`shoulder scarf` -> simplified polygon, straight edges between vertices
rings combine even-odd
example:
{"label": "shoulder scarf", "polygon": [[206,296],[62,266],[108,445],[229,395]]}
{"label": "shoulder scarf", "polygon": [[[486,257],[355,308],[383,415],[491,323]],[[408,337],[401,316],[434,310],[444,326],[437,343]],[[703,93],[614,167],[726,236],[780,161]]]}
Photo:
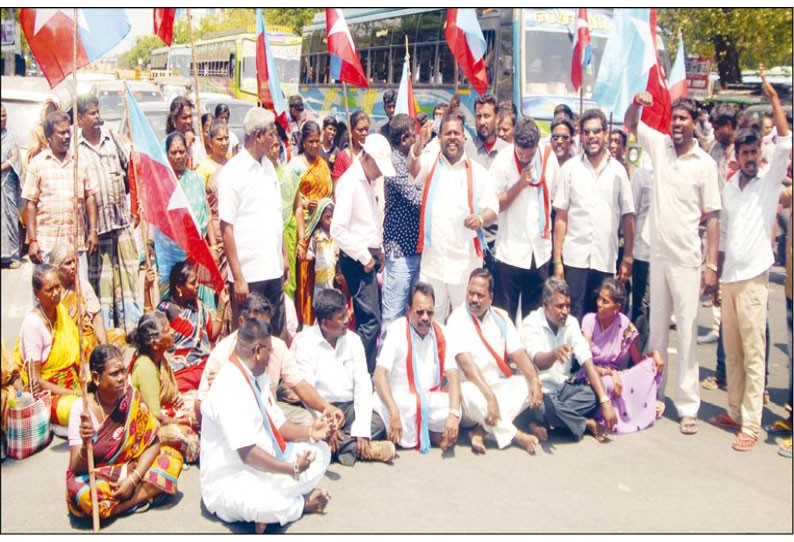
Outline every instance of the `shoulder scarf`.
{"label": "shoulder scarf", "polygon": [[[409,319],[406,316],[406,328],[407,354],[406,358],[407,378],[410,391],[416,398],[417,447],[422,454],[429,454],[430,444],[427,408],[427,399],[418,378],[417,363]],[[431,332],[434,347],[435,369],[434,385],[427,391],[439,391],[444,373],[444,362],[446,350],[446,341],[439,325],[433,320],[433,328]]]}
{"label": "shoulder scarf", "polygon": [[[550,203],[548,186],[546,180],[546,169],[551,148],[547,146],[545,146],[542,162],[542,171],[539,162],[538,152],[535,153],[533,161],[533,168],[536,173],[541,169],[541,175],[539,181],[533,178],[529,183],[531,187],[536,188],[541,187],[542,189],[537,192],[538,198],[539,215],[541,219],[538,224],[539,228],[539,232],[543,239],[550,239]],[[520,176],[522,173],[522,168],[514,146],[514,155],[515,163]]]}
{"label": "shoulder scarf", "polygon": [[253,377],[250,372],[245,370],[241,364],[236,353],[235,351],[231,355],[230,360],[240,371],[244,376],[256,400],[258,406],[263,418],[265,428],[272,442],[275,453],[277,459],[284,461],[292,446],[291,442],[287,443],[284,439],[279,430],[275,425],[269,415],[264,405],[262,397],[255,384]]}
{"label": "shoulder scarf", "polygon": [[495,312],[491,306],[488,311],[499,328],[504,341],[504,350],[503,357],[500,357],[484,337],[477,317],[469,313],[475,328],[480,338],[488,351],[492,356],[501,372],[508,378],[513,374],[507,362],[508,358],[507,345],[507,331],[506,322]]}
{"label": "shoulder scarf", "polygon": [[[441,158],[440,151],[428,175],[429,181],[425,183],[422,197],[419,235],[417,247],[417,252],[422,253],[424,246],[431,246],[431,222],[432,204],[436,194],[441,168],[437,168]],[[472,166],[470,159],[466,156],[465,163],[467,178],[467,193],[469,212],[473,215],[479,208],[477,191],[473,181]],[[476,254],[478,258],[483,258],[483,247],[487,247],[482,230],[478,229],[476,237],[473,241]]]}

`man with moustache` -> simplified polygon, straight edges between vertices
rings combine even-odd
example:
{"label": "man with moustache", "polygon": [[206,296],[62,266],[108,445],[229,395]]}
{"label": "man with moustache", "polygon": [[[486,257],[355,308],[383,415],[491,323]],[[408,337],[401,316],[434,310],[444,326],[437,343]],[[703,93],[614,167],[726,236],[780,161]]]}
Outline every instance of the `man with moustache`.
{"label": "man with moustache", "polygon": [[457,440],[461,409],[460,386],[453,345],[445,327],[434,319],[434,291],[431,285],[418,281],[412,287],[406,316],[394,321],[389,327],[383,342],[373,380],[376,387],[375,410],[385,423],[389,440],[406,448],[417,448],[422,453],[428,453],[431,443],[445,451],[454,446]]}
{"label": "man with moustache", "polygon": [[[515,326],[506,313],[491,306],[493,298],[493,278],[487,269],[475,269],[471,274],[468,282],[466,304],[456,308],[450,316],[447,327],[456,331],[453,353],[463,373],[461,387],[464,426],[475,426],[468,433],[473,452],[484,454],[486,450],[484,440],[486,435],[496,440],[497,445],[501,449],[514,442],[530,454],[534,454],[538,438],[517,429],[512,421],[527,408],[538,408],[542,403],[542,387],[537,372],[521,342]],[[508,361],[515,363],[521,374],[513,374]]]}
{"label": "man with moustache", "polygon": [[[543,387],[543,404],[538,408],[531,410],[530,430],[541,442],[547,439],[547,428],[567,428],[579,441],[586,431],[592,434],[598,442],[604,442],[617,421],[617,416],[593,363],[590,346],[581,331],[578,321],[570,316],[570,299],[568,286],[565,281],[551,276],[543,285],[543,305],[524,319],[522,326],[522,334],[526,350],[538,371]],[[583,368],[588,381],[573,381],[571,377],[574,357]],[[599,408],[603,426],[593,418]]]}
{"label": "man with moustache", "polygon": [[143,311],[138,284],[138,250],[133,237],[129,210],[126,195],[129,191],[127,175],[129,164],[128,153],[116,134],[103,126],[98,100],[95,96],[80,96],[77,103],[78,121],[81,129],[78,150],[80,161],[85,164],[89,177],[97,181],[98,189],[95,194],[97,209],[98,249],[88,259],[88,278],[99,300],[106,329],[122,328],[129,332],[135,329]]}
{"label": "man with moustache", "polygon": [[634,217],[634,205],[632,192],[624,166],[612,157],[606,147],[608,134],[606,117],[599,109],[589,109],[582,114],[580,124],[583,153],[566,163],[559,172],[554,206],[557,210],[555,224],[553,254],[554,276],[560,279],[566,278],[570,287],[572,313],[579,321],[585,313],[595,311],[595,293],[605,277],[615,276],[618,247],[618,227],[622,221],[625,243],[618,278],[625,283],[631,275],[633,259]]}
{"label": "man with moustache", "polygon": [[[716,417],[717,424],[739,430],[732,446],[735,451],[750,451],[760,437],[765,375],[765,329],[768,293],[768,272],[774,261],[773,252],[769,242],[783,179],[786,174],[792,143],[787,122],[777,92],[766,79],[762,65],[759,70],[764,92],[771,102],[777,131],[776,145],[768,169],[759,171],[759,165],[763,158],[762,135],[752,128],[741,129],[736,135],[734,145],[740,171],[727,179],[722,195],[721,225],[718,266],[722,284],[722,336],[725,347],[729,413]],[[718,302],[716,292],[712,293],[713,301]]]}
{"label": "man with moustache", "polygon": [[420,280],[431,284],[435,293],[435,315],[440,322],[446,321],[450,303],[455,307],[463,302],[468,277],[472,270],[482,266],[484,246],[482,227],[495,222],[498,203],[487,171],[464,152],[464,118],[457,109],[451,109],[441,122],[439,141],[440,152],[422,152],[430,137],[433,124],[425,123],[420,132],[420,136],[409,153],[408,172],[425,188],[420,218],[420,230],[418,251],[422,253],[420,272]]}
{"label": "man with moustache", "polygon": [[[637,137],[640,145],[649,155],[653,166],[653,184],[648,237],[651,249],[650,272],[650,303],[651,307],[649,349],[661,352],[667,362],[670,317],[675,314],[677,327],[678,377],[673,398],[680,420],[680,432],[689,435],[698,432],[697,413],[700,405],[699,374],[696,339],[698,305],[700,292],[711,293],[717,282],[717,257],[719,238],[719,213],[721,205],[716,164],[712,158],[700,148],[693,136],[697,109],[693,100],[681,97],[672,103],[672,138],[639,121],[640,107],[652,105],[653,97],[648,91],[636,94],[624,117],[624,122]],[[701,273],[701,246],[698,228],[704,214],[707,228],[707,248],[706,269]],[[664,371],[658,397],[662,402],[668,371]]]}

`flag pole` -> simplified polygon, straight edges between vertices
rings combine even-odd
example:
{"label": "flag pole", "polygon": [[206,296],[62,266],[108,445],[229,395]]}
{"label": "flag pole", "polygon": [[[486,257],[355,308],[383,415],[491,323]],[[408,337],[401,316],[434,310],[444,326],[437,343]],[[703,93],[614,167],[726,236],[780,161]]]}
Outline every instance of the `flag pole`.
{"label": "flag pole", "polygon": [[353,151],[352,134],[352,130],[353,128],[350,124],[350,116],[349,112],[348,101],[347,88],[346,81],[342,80],[343,88],[345,110],[348,128],[348,137],[351,160],[351,162],[354,157]]}
{"label": "flag pole", "polygon": [[[74,7],[73,18],[73,63],[72,67],[73,83],[72,109],[73,129],[73,181],[75,222],[73,247],[75,260],[75,286],[77,314],[78,321],[77,325],[81,374],[81,393],[83,404],[87,409],[87,385],[89,370],[86,364],[83,342],[82,324],[83,318],[82,295],[82,286],[79,271],[80,260],[78,251],[79,241],[79,221],[80,213],[78,201],[78,148],[77,125],[77,42],[79,9]],[[93,443],[90,438],[86,443],[86,455],[92,510],[92,528],[95,533],[99,532],[100,527],[96,481],[94,466]]]}
{"label": "flag pole", "polygon": [[[195,50],[192,26],[191,9],[187,8],[187,18],[189,33],[189,37],[191,45],[191,62],[193,67],[192,71],[193,73],[195,96],[196,115],[197,119],[199,136],[198,138],[206,149],[206,144],[204,140],[203,126],[201,124],[201,110],[199,96],[198,71],[195,54]],[[194,164],[195,167],[198,164]]]}
{"label": "flag pole", "polygon": [[458,94],[459,86],[459,66],[457,60],[455,60],[454,71],[454,94],[453,96]]}
{"label": "flag pole", "polygon": [[[151,264],[148,247],[149,243],[148,229],[144,209],[141,198],[140,191],[140,186],[136,186],[136,194],[138,201],[138,206],[140,217],[140,224],[144,247],[144,253],[145,263],[147,270],[151,268]],[[128,133],[130,141],[130,166],[135,173],[134,152],[134,139],[132,134],[129,110],[127,96],[127,83],[125,79],[123,83],[123,96]],[[152,307],[155,307],[154,283],[148,288],[148,292]],[[136,184],[137,182],[137,172],[136,174]]]}
{"label": "flag pole", "polygon": [[583,97],[584,81],[580,84],[579,101],[579,117],[581,117],[583,110]]}

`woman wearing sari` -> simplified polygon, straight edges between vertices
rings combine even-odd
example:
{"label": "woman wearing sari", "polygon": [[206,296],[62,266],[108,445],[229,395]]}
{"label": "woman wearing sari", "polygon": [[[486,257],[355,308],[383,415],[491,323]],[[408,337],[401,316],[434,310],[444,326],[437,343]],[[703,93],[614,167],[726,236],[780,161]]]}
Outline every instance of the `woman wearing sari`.
{"label": "woman wearing sari", "polygon": [[301,132],[302,137],[298,155],[289,162],[288,169],[300,177],[299,189],[304,211],[302,217],[295,219],[304,221],[297,229],[304,230],[297,241],[296,256],[298,264],[296,297],[297,313],[300,322],[308,326],[313,320],[313,311],[312,306],[314,271],[312,262],[306,260],[306,254],[309,241],[306,237],[304,225],[312,220],[319,200],[333,197],[333,181],[327,163],[319,154],[321,133],[319,125],[313,121],[308,121],[303,126]]}
{"label": "woman wearing sari", "polygon": [[93,510],[89,485],[86,442],[92,439],[99,516],[103,519],[132,510],[143,511],[166,495],[176,495],[177,481],[183,464],[180,454],[171,448],[160,444],[157,421],[141,398],[141,394],[127,383],[127,371],[123,363],[121,352],[113,345],[102,345],[93,352],[90,360],[91,380],[85,406],[82,398],[75,402],[69,422],[70,461],[66,476],[68,509],[75,516],[90,516]]}
{"label": "woman wearing sari", "polygon": [[[187,198],[192,214],[200,229],[200,233],[205,236],[212,252],[217,253],[215,232],[208,231],[212,228],[204,185],[204,180],[200,175],[186,167],[187,149],[185,137],[180,131],[170,132],[166,139],[166,150],[169,162]],[[161,279],[160,291],[164,292],[168,284],[164,281],[170,276],[171,269],[175,263],[182,261],[186,258],[185,252],[172,240],[154,228],[155,251],[157,262],[157,266]],[[199,289],[199,298],[212,310],[216,306],[214,290],[210,282],[210,276],[202,277]]]}
{"label": "woman wearing sari", "polygon": [[199,459],[200,440],[196,430],[198,426],[193,409],[196,392],[191,390],[184,395],[179,392],[168,351],[174,345],[173,332],[165,315],[159,311],[154,311],[144,315],[139,322],[135,336],[137,354],[130,365],[131,383],[141,394],[151,413],[160,423],[160,442],[175,449],[181,453],[186,463],[194,463]]}
{"label": "woman wearing sari", "polygon": [[174,343],[168,352],[173,355],[171,362],[178,388],[180,393],[197,390],[203,370],[210,352],[211,346],[217,339],[222,327],[222,319],[228,300],[228,294],[225,290],[221,296],[220,306],[213,317],[210,311],[198,296],[198,280],[195,266],[190,261],[182,261],[173,266],[170,273],[168,293],[157,308],[165,314],[174,332]]}
{"label": "woman wearing sari", "polygon": [[2,195],[2,237],[0,241],[0,258],[2,265],[14,269],[20,267],[20,249],[19,220],[21,207],[20,154],[15,134],[7,130],[7,113],[5,107],[0,104],[0,129],[2,140],[0,159],[0,168]]}
{"label": "woman wearing sari", "polygon": [[196,172],[204,181],[205,191],[215,237],[213,248],[213,253],[216,257],[222,275],[225,281],[227,276],[228,266],[222,246],[222,241],[220,233],[220,222],[218,212],[218,195],[217,178],[222,167],[229,160],[229,132],[227,124],[219,119],[215,119],[209,126],[208,139],[211,143],[211,151],[207,158],[199,164]]}
{"label": "woman wearing sari", "polygon": [[71,408],[80,393],[79,366],[80,360],[78,330],[67,309],[60,303],[62,287],[56,269],[48,264],[40,264],[34,268],[32,278],[33,293],[36,299],[36,306],[23,320],[20,334],[14,352],[14,357],[24,387],[28,388],[28,371],[27,362],[31,364],[34,385],[51,392],[51,424],[56,435],[65,436]]}
{"label": "woman wearing sari", "polygon": [[[598,312],[585,315],[582,320],[581,330],[586,339],[590,342],[593,362],[616,411],[618,419],[613,431],[617,433],[630,433],[649,428],[663,412],[664,404],[656,400],[657,389],[660,382],[664,363],[662,357],[655,350],[643,360],[637,342],[639,333],[626,315],[621,312],[626,300],[626,292],[624,286],[617,279],[607,278],[602,283],[597,300]],[[577,378],[586,378],[582,369]]]}
{"label": "woman wearing sari", "polygon": [[333,179],[335,183],[350,166],[362,150],[364,141],[369,133],[370,127],[370,121],[368,116],[365,112],[358,110],[351,115],[350,122],[352,129],[352,147],[349,146],[343,151],[338,154],[334,167],[333,174]]}
{"label": "woman wearing sari", "polygon": [[266,155],[272,162],[276,171],[280,186],[282,202],[283,235],[287,248],[287,252],[290,256],[289,261],[289,276],[284,285],[284,294],[292,300],[296,291],[297,278],[295,258],[298,238],[304,238],[304,211],[302,198],[298,196],[301,177],[298,172],[280,162],[281,144],[276,140]]}

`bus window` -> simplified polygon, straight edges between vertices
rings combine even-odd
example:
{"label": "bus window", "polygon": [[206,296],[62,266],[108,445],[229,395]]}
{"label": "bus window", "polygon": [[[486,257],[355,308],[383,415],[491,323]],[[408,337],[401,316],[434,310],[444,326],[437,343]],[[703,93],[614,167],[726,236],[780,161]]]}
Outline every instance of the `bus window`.
{"label": "bus window", "polygon": [[500,46],[498,64],[495,68],[496,80],[497,98],[499,101],[506,100],[513,101],[513,46],[512,37],[513,31],[511,26],[502,26],[500,30]]}
{"label": "bus window", "polygon": [[388,84],[390,83],[389,76],[389,47],[376,49],[370,51],[372,58],[372,64],[370,72],[370,82],[379,85]]}
{"label": "bus window", "polygon": [[413,66],[414,82],[418,85],[432,84],[435,73],[436,43],[430,44],[420,44],[416,46],[415,59]]}
{"label": "bus window", "polygon": [[373,43],[371,37],[372,27],[372,23],[368,22],[361,23],[355,23],[349,27],[356,49],[360,51],[368,48],[372,45],[378,45],[378,42]]}
{"label": "bus window", "polygon": [[314,72],[315,77],[313,81],[317,84],[328,84],[330,81],[330,74],[329,57],[328,53],[315,55]]}
{"label": "bus window", "polygon": [[439,32],[444,26],[446,13],[443,9],[422,13],[417,16],[417,30],[415,42],[419,44],[438,41],[439,37]]}
{"label": "bus window", "polygon": [[439,63],[439,72],[442,80],[435,83],[437,84],[452,85],[454,86],[454,68],[456,62],[446,41],[443,41],[438,48]]}

